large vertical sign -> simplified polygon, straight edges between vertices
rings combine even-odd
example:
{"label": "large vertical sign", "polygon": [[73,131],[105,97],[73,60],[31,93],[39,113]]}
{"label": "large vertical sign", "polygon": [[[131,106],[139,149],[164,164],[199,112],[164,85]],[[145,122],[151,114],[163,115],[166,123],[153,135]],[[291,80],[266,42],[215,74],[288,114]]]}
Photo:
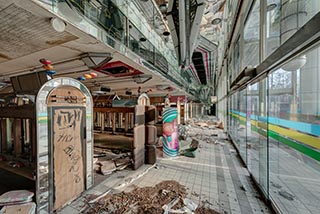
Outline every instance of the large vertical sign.
{"label": "large vertical sign", "polygon": [[177,156],[179,151],[178,130],[178,124],[177,119],[178,113],[176,108],[164,108],[163,113],[163,152],[166,157],[175,157]]}
{"label": "large vertical sign", "polygon": [[48,104],[51,114],[50,113],[51,127],[49,127],[51,134],[51,162],[52,169],[51,178],[53,190],[53,205],[53,209],[55,210],[60,208],[80,195],[85,190],[85,155],[86,141],[84,133],[85,115],[85,111],[86,99],[80,90],[71,86],[63,86],[55,89],[49,94],[48,100]]}
{"label": "large vertical sign", "polygon": [[59,107],[53,109],[53,160],[54,171],[53,169],[55,195],[54,198],[54,208],[56,209],[61,207],[66,203],[80,195],[84,190],[84,175],[82,143],[81,134],[83,113],[84,111],[82,107],[73,107],[69,108]]}
{"label": "large vertical sign", "polygon": [[37,160],[36,187],[35,198],[37,205],[36,213],[53,213],[64,205],[69,203],[78,196],[86,189],[90,188],[93,184],[93,163],[92,159],[93,155],[92,128],[92,98],[89,90],[80,82],[72,78],[62,77],[58,77],[46,82],[39,91],[36,97],[36,132],[37,146],[36,150]]}

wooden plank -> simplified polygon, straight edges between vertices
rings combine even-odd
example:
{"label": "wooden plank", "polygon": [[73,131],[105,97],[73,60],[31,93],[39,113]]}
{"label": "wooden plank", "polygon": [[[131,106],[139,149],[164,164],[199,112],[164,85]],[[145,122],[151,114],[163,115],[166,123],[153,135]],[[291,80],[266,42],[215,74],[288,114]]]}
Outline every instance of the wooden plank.
{"label": "wooden plank", "polygon": [[18,106],[4,107],[0,107],[0,117],[3,118],[27,118],[34,119],[35,117],[35,106],[33,105],[24,105],[22,106]]}
{"label": "wooden plank", "polygon": [[34,180],[34,176],[33,175],[34,169],[29,167],[23,167],[19,168],[10,166],[8,161],[0,161],[0,168],[8,171],[18,175],[22,176],[31,180]]}
{"label": "wooden plank", "polygon": [[134,112],[134,107],[94,107],[94,112],[105,112],[114,113],[114,112],[116,113],[120,112],[125,113]]}
{"label": "wooden plank", "polygon": [[22,137],[21,128],[21,119],[19,119],[15,118],[13,124],[13,137],[14,151],[14,155],[16,156],[20,156],[22,152],[22,146],[21,135]]}
{"label": "wooden plank", "polygon": [[128,130],[129,120],[129,113],[125,113],[125,132],[129,131]]}
{"label": "wooden plank", "polygon": [[27,202],[29,203],[19,204],[12,205],[4,206],[5,207],[1,210],[5,212],[2,213],[9,214],[29,214],[34,213],[34,212],[36,208],[36,204],[33,202]]}
{"label": "wooden plank", "polygon": [[114,134],[116,127],[115,123],[116,125],[116,114],[114,111],[112,114],[112,130]]}
{"label": "wooden plank", "polygon": [[5,153],[3,152],[7,151],[7,132],[6,119],[1,119],[1,148],[0,152]]}
{"label": "wooden plank", "polygon": [[47,103],[48,103],[48,107],[55,106],[86,106],[86,98],[80,90],[81,89],[76,88],[72,86],[61,86],[52,91],[48,96]]}

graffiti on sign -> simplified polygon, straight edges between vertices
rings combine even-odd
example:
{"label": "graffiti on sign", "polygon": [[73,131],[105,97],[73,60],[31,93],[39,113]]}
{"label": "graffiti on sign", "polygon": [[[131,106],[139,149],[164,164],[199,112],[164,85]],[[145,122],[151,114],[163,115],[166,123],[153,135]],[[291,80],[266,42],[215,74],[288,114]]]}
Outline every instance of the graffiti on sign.
{"label": "graffiti on sign", "polygon": [[61,169],[54,169],[61,173],[60,175],[64,175],[65,178],[70,177],[76,184],[82,182],[83,178],[82,148],[80,135],[81,133],[81,128],[82,114],[83,112],[81,108],[69,108],[65,109],[54,109],[54,122],[55,158],[55,162],[60,160],[56,160],[56,158],[60,159],[61,164]]}

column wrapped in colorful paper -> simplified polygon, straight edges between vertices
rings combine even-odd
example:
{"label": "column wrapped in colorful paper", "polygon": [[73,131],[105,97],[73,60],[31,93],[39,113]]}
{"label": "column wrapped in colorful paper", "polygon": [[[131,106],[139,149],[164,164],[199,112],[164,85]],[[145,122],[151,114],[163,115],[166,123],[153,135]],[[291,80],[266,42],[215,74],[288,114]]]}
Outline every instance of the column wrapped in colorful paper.
{"label": "column wrapped in colorful paper", "polygon": [[163,118],[162,116],[163,122],[163,150],[164,156],[169,157],[175,157],[177,156],[179,151],[178,130],[178,126],[177,119],[178,113],[176,108],[164,108],[163,113]]}

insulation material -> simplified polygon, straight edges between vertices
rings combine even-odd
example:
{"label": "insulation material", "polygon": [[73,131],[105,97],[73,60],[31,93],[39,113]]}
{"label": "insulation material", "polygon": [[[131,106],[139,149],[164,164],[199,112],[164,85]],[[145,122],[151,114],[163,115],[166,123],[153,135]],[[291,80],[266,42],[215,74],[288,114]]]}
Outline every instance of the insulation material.
{"label": "insulation material", "polygon": [[0,213],[7,214],[35,214],[36,204],[34,202],[31,202],[23,204],[8,206],[4,206],[0,211]]}
{"label": "insulation material", "polygon": [[178,130],[178,126],[177,119],[178,113],[176,108],[164,108],[163,115],[163,143],[163,150],[164,156],[171,157],[175,157],[178,155],[179,149]]}
{"label": "insulation material", "polygon": [[0,196],[0,206],[15,204],[24,203],[32,201],[32,197],[34,196],[34,193],[30,191],[24,190],[13,190],[15,191],[10,191],[5,193]]}

